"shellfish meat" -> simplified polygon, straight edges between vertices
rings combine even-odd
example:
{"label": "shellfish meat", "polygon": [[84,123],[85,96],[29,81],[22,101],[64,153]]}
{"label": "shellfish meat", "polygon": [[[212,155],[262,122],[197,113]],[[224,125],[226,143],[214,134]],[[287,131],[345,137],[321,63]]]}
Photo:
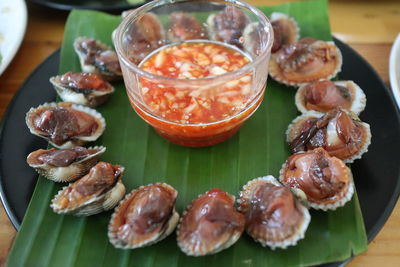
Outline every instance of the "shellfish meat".
{"label": "shellfish meat", "polygon": [[255,240],[264,246],[268,246],[273,249],[277,248],[285,248],[296,244],[299,240],[303,238],[310,221],[310,215],[307,209],[295,198],[290,189],[282,185],[272,176],[266,176],[251,180],[245,185],[240,193],[240,197],[238,200],[239,210],[245,214],[246,220],[246,232]]}
{"label": "shellfish meat", "polygon": [[338,207],[340,207],[350,200],[354,192],[354,187],[352,175],[350,170],[343,161],[335,157],[330,156],[323,148],[317,148],[310,151],[297,153],[290,156],[284,164],[280,172],[280,181],[291,188],[293,192],[311,207],[316,209],[329,210],[334,210]]}
{"label": "shellfish meat", "polygon": [[36,108],[31,108],[26,115],[26,123],[31,133],[47,140],[54,146],[58,148],[69,148],[75,146],[81,145],[86,142],[95,141],[104,131],[106,124],[102,115],[95,110],[84,106],[73,104],[69,102],[62,102],[58,103],[46,103]]}
{"label": "shellfish meat", "polygon": [[300,35],[299,34],[300,30],[297,23],[295,19],[283,13],[277,12],[273,12],[270,17],[270,20],[273,28],[274,34],[274,40],[273,45],[270,52],[274,53],[280,49],[284,45],[289,45],[295,43],[299,40]]}
{"label": "shellfish meat", "polygon": [[54,212],[61,214],[69,214],[79,216],[87,216],[99,213],[106,210],[112,209],[123,197],[125,193],[125,187],[121,181],[124,171],[124,167],[104,162],[100,162],[90,169],[89,173],[73,183],[70,184],[59,191],[52,201],[51,206]]}
{"label": "shellfish meat", "polygon": [[213,14],[208,17],[207,22],[208,26],[207,29],[210,39],[222,42],[224,42],[241,47],[243,40],[242,35],[245,28],[250,22],[249,17],[241,10],[233,6],[226,6],[224,10],[216,14]]}
{"label": "shellfish meat", "polygon": [[74,49],[78,56],[80,60],[82,71],[85,72],[94,73],[102,75],[104,79],[109,81],[120,80],[122,77],[122,72],[119,64],[118,57],[115,51],[110,47],[97,40],[91,38],[83,37],[78,37],[74,42]]}
{"label": "shellfish meat", "polygon": [[117,248],[130,249],[151,245],[165,238],[174,230],[179,219],[179,215],[175,209],[175,203],[178,192],[172,186],[162,183],[157,183],[141,187],[128,194],[115,210],[112,216],[108,229],[108,234],[110,242]]}
{"label": "shellfish meat", "polygon": [[183,12],[175,12],[170,15],[171,25],[168,31],[168,35],[170,40],[174,42],[181,41],[197,39],[205,39],[206,37],[203,26],[195,17]]}
{"label": "shellfish meat", "polygon": [[301,86],[296,92],[295,101],[297,107],[300,112],[304,113],[310,110],[313,110],[321,112],[327,112],[332,109],[339,107],[343,109],[351,111],[358,115],[362,111],[363,111],[366,105],[366,96],[360,87],[352,81],[336,81],[334,82],[326,80],[322,80]]}
{"label": "shellfish meat", "polygon": [[244,230],[245,222],[244,215],[237,211],[234,206],[234,197],[219,189],[213,189],[200,196],[191,203],[183,214],[177,229],[177,238],[178,244],[182,251],[188,255],[195,256],[200,256],[210,254],[214,254],[233,245],[239,238]]}
{"label": "shellfish meat", "polygon": [[371,140],[371,134],[369,124],[360,121],[358,117],[353,113],[345,111],[339,108],[337,108],[325,114],[313,111],[307,112],[293,120],[286,131],[287,139],[293,153],[310,150],[318,147],[322,147],[331,155],[343,160],[346,163],[351,163],[356,159],[361,158],[361,155],[366,152]]}
{"label": "shellfish meat", "polygon": [[114,87],[109,83],[103,80],[101,76],[97,74],[81,72],[82,73],[72,72],[68,72],[63,75],[55,76],[50,78],[50,81],[53,85],[58,94],[63,101],[67,101],[78,104],[85,105],[91,107],[95,107],[103,103],[108,100],[108,99],[114,91]]}
{"label": "shellfish meat", "polygon": [[47,178],[56,182],[70,182],[86,174],[97,162],[100,156],[105,152],[106,148],[101,146],[99,146],[87,148],[81,147],[76,147],[68,149],[64,149],[58,150],[53,148],[46,150],[40,149],[29,154],[27,158],[27,163],[39,173]]}
{"label": "shellfish meat", "polygon": [[285,45],[277,52],[271,55],[271,59],[269,63],[269,72],[271,77],[279,82],[293,86],[300,86],[304,84],[324,79],[328,80],[335,76],[341,69],[342,63],[342,56],[340,51],[333,42],[328,42],[312,39],[314,38],[305,38],[293,44]]}

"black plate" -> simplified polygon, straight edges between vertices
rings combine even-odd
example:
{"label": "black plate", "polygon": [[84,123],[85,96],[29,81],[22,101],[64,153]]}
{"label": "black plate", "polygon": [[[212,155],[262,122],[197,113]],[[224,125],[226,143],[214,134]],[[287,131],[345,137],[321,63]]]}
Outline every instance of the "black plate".
{"label": "black plate", "polygon": [[[367,107],[360,118],[371,125],[372,135],[372,143],[369,148],[369,152],[351,166],[354,176],[369,241],[371,241],[383,226],[392,211],[400,193],[400,158],[397,154],[400,150],[400,115],[391,93],[385,86],[371,66],[350,47],[339,41],[335,40],[343,55],[344,61],[342,71],[339,76],[341,80],[353,80],[364,89],[368,99]],[[31,152],[37,149],[46,147],[46,142],[41,139],[30,134],[25,124],[25,114],[30,108],[55,99],[55,93],[48,81],[49,77],[57,74],[59,59],[59,49],[38,67],[29,77],[21,87],[10,104],[4,119],[4,123],[0,138],[0,187],[1,199],[8,215],[14,226],[18,230],[32,194],[38,176],[25,162],[26,156]],[[340,263],[333,263],[325,266],[338,266]]]}
{"label": "black plate", "polygon": [[104,11],[109,11],[113,12],[120,11],[137,7],[145,3],[148,0],[143,0],[143,3],[133,4],[129,4],[127,0],[30,0],[32,2],[49,7],[62,10],[83,9],[88,9]]}

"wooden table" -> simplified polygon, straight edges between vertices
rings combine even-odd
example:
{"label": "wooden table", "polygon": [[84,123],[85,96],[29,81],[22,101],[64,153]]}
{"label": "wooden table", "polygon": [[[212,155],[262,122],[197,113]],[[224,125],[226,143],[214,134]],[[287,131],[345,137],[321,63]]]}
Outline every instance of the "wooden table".
{"label": "wooden table", "polygon": [[[333,34],[338,38],[347,43],[362,55],[376,70],[385,83],[389,86],[388,67],[388,60],[391,46],[397,34],[400,30],[400,1],[396,0],[391,1],[383,0],[376,2],[369,0],[348,1],[344,0],[330,1],[330,20]],[[22,83],[37,66],[42,61],[61,45],[67,13],[40,7],[29,3],[29,20],[25,37],[20,49],[12,63],[0,78],[0,118],[2,117],[12,97]],[[400,204],[398,203],[384,227],[370,245],[368,251],[352,260],[348,266],[355,267],[383,266],[387,267],[394,266],[400,266]],[[1,205],[0,212],[0,267],[4,264],[16,233]],[[272,5],[285,1],[279,0],[252,0],[248,2],[258,5]]]}

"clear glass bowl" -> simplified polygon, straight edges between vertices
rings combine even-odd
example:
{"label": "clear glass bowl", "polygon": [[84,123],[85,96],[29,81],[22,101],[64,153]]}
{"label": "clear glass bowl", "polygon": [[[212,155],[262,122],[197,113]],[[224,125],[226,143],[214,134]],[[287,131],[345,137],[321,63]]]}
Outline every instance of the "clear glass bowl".
{"label": "clear glass bowl", "polygon": [[[258,9],[242,1],[167,0],[154,1],[127,13],[114,34],[113,40],[118,54],[128,97],[134,110],[163,137],[174,143],[186,146],[197,147],[213,145],[223,141],[235,134],[246,119],[253,114],[262,101],[268,74],[268,64],[273,38],[273,29],[265,15]],[[247,64],[233,71],[222,71],[199,78],[166,77],[154,72],[143,71],[144,62],[147,62],[165,47],[171,47],[182,42],[224,45],[229,50],[239,53],[249,60]],[[218,55],[211,52],[207,55],[211,65],[214,64],[214,56]],[[225,57],[224,66],[231,64]],[[193,58],[197,57],[198,53],[193,53]]]}

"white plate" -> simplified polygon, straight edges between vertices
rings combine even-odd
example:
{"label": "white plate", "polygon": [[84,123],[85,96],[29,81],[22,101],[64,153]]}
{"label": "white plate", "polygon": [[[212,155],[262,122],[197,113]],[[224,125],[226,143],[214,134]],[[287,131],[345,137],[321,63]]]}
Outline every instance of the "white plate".
{"label": "white plate", "polygon": [[19,48],[24,36],[26,28],[27,20],[27,11],[25,1],[21,0],[0,0],[0,54],[2,58],[0,62],[0,76],[10,63],[14,57]]}
{"label": "white plate", "polygon": [[392,47],[390,55],[389,69],[390,81],[392,91],[397,103],[397,104],[400,109],[400,33],[399,33]]}

